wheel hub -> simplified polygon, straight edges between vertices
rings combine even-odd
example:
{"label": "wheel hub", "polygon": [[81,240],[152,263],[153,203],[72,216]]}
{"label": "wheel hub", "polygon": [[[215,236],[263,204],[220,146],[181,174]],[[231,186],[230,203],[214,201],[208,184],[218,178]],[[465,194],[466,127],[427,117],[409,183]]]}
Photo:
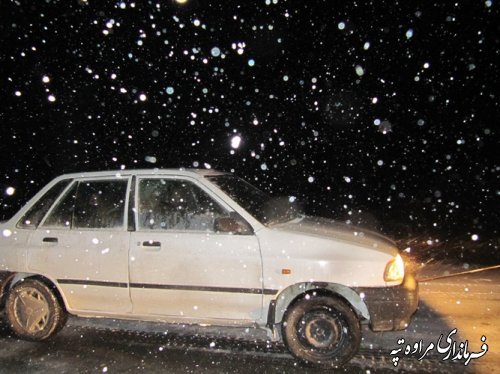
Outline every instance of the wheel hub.
{"label": "wheel hub", "polygon": [[316,312],[306,316],[302,319],[301,323],[303,327],[303,336],[309,345],[318,349],[324,349],[337,344],[341,337],[340,327],[337,319],[330,315],[322,312]]}
{"label": "wheel hub", "polygon": [[15,316],[18,322],[26,331],[31,333],[43,330],[47,325],[49,317],[49,306],[46,298],[41,293],[34,289],[28,289],[22,291],[15,300]]}

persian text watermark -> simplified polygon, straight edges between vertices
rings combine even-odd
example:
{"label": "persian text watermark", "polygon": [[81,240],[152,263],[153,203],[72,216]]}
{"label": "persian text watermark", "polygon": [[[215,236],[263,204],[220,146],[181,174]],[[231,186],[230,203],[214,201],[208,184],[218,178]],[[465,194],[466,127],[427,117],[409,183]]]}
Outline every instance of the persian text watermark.
{"label": "persian text watermark", "polygon": [[427,345],[421,340],[412,344],[405,344],[405,340],[403,338],[399,339],[397,343],[401,348],[391,350],[392,362],[395,367],[398,366],[401,356],[416,356],[419,361],[425,358],[426,355],[433,351],[444,356],[442,359],[444,361],[448,360],[453,361],[462,361],[465,366],[469,364],[471,360],[480,358],[488,352],[488,346],[486,343],[486,336],[482,335],[481,340],[482,343],[480,352],[470,352],[468,348],[468,340],[461,342],[455,341],[452,337],[457,333],[457,329],[455,328],[448,333],[445,342],[443,342],[443,334],[441,334],[436,343],[431,342]]}

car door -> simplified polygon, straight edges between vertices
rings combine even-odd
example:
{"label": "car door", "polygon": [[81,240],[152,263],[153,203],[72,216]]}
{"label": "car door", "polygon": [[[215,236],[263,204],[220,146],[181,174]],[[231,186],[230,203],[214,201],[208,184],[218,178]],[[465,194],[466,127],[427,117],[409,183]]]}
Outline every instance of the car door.
{"label": "car door", "polygon": [[128,284],[128,257],[129,233],[126,226],[129,178],[76,179],[57,201],[31,237],[27,253],[27,262],[29,271],[41,274],[57,281],[62,290],[69,309],[73,311],[105,312],[115,314],[130,312],[131,306]]}
{"label": "car door", "polygon": [[214,196],[198,182],[189,178],[159,177],[138,177],[136,189],[137,212],[137,229],[131,234],[130,255],[130,285],[134,314],[190,318],[199,320],[210,319],[244,320],[253,321],[261,317],[262,301],[262,265],[258,240],[253,233],[246,235],[234,235],[214,231],[214,220],[230,215],[230,209]]}

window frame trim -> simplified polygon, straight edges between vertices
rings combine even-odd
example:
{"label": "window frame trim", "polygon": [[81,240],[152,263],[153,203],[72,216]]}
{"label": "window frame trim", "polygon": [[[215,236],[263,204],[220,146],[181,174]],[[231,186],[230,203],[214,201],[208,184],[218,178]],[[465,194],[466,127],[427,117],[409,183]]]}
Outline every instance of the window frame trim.
{"label": "window frame trim", "polygon": [[[130,190],[132,175],[128,175],[126,176],[105,176],[91,177],[73,178],[72,182],[61,192],[59,197],[54,202],[49,210],[41,221],[37,229],[59,230],[70,231],[74,230],[77,231],[128,231],[128,209]],[[115,181],[117,180],[126,180],[127,184],[125,192],[124,209],[124,219],[122,225],[118,227],[108,228],[73,228],[73,221],[69,227],[63,226],[45,226],[45,222],[68,192],[74,184],[82,182],[107,181]]]}

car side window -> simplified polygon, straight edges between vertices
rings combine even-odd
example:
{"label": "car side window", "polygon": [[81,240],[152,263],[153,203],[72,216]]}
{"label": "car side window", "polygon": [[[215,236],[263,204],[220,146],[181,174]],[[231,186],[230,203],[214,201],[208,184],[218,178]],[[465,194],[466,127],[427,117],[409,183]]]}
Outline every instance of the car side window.
{"label": "car side window", "polygon": [[228,217],[229,213],[209,196],[206,192],[191,182],[175,179],[140,179],[139,184],[139,229],[180,230],[209,231],[214,232],[214,219],[221,217]]}
{"label": "car side window", "polygon": [[61,193],[71,181],[71,179],[66,179],[68,180],[63,180],[57,183],[51,188],[35,203],[32,206],[23,216],[18,222],[17,227],[22,228],[29,228],[33,229],[37,227],[40,223],[54,202]]}
{"label": "car side window", "polygon": [[125,200],[128,180],[101,180],[99,181],[82,181],[75,183],[51,213],[44,223],[44,226],[69,227],[77,229],[81,228],[88,229],[118,228],[123,227],[124,219]]}
{"label": "car side window", "polygon": [[69,228],[71,227],[74,208],[74,201],[76,197],[78,182],[75,182],[62,198],[55,207],[44,222],[42,226],[59,227],[65,227]]}

